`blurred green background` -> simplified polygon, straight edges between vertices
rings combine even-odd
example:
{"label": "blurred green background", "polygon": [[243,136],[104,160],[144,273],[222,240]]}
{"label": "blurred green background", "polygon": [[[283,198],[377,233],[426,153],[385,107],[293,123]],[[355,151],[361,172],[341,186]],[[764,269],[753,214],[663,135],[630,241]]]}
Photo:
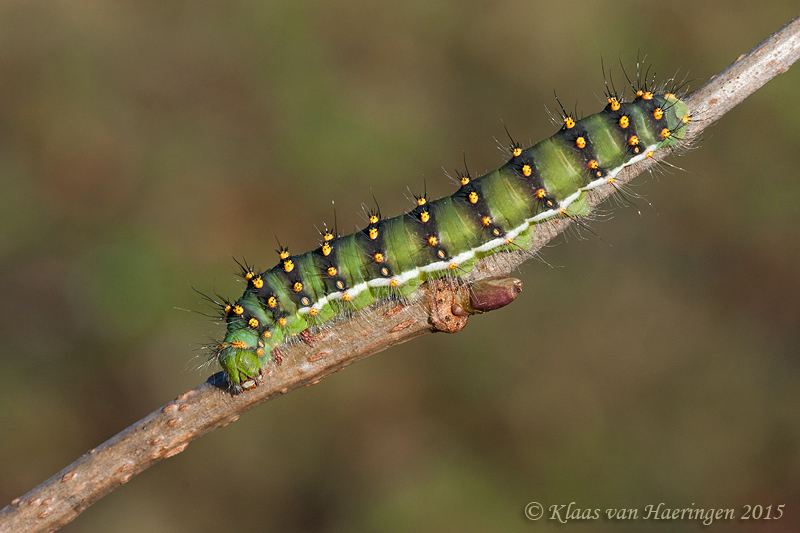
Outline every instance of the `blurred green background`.
{"label": "blurred green background", "polygon": [[[339,227],[348,231],[364,221],[357,213],[376,196],[385,215],[409,210],[411,192],[447,195],[455,189],[442,172],[463,168],[463,153],[474,175],[504,163],[494,138],[507,144],[503,124],[526,146],[556,131],[544,108],[555,109],[554,90],[567,108],[586,116],[603,108],[601,62],[632,66],[641,51],[662,80],[678,72],[695,88],[798,14],[796,0],[765,2],[493,2],[93,1],[22,1],[0,2],[0,507],[30,489],[88,450],[206,378],[200,345],[222,333],[216,324],[189,310],[208,311],[190,286],[236,298],[242,290],[231,255],[267,268],[275,264],[276,235],[296,253],[314,247],[335,200]],[[788,532],[800,528],[800,307],[800,66],[765,86],[706,133],[695,149],[671,161],[682,168],[635,181],[636,208],[609,203],[591,232],[570,233],[520,270],[526,289],[512,307],[475,319],[460,335],[432,335],[382,353],[320,383],[254,410],[229,427],[209,434],[101,500],[62,531],[183,532],[236,528],[243,531],[550,531],[558,524],[526,521],[522,510],[529,501],[585,507],[726,507],[789,504],[782,520],[711,526]],[[640,530],[664,524],[595,521],[577,526],[582,531]],[[696,530],[695,522],[676,522],[670,531]]]}

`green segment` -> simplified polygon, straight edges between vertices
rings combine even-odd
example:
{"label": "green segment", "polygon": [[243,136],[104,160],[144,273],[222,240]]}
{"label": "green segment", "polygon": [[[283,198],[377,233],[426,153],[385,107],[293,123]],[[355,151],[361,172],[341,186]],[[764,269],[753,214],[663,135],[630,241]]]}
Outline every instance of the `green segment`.
{"label": "green segment", "polygon": [[[351,234],[340,239],[338,246],[338,255],[340,267],[340,275],[346,279],[349,287],[352,288],[361,284],[365,281],[367,273],[365,269],[367,258],[366,254],[359,246],[357,240],[359,235],[355,234]],[[375,302],[375,298],[370,290],[363,290],[351,298],[348,303],[352,309],[362,309]]]}
{"label": "green segment", "polygon": [[[406,227],[406,217],[401,216],[387,220],[384,226],[384,241],[386,249],[395,251],[389,254],[388,263],[393,273],[398,274],[410,271],[416,268],[414,257],[419,255],[423,249],[417,242],[411,239]],[[420,276],[416,277],[394,288],[404,296],[409,296],[414,292],[421,282]]]}
{"label": "green segment", "polygon": [[549,137],[532,148],[532,154],[540,173],[546,180],[546,188],[548,193],[560,202],[573,193],[580,187],[585,185],[583,176],[586,176],[586,172],[571,150],[561,142]]}
{"label": "green segment", "polygon": [[451,197],[445,197],[441,199],[431,203],[432,210],[435,214],[435,219],[441,240],[442,247],[452,255],[456,255],[458,251],[472,249],[473,234],[476,229],[474,224],[467,224],[466,226],[457,213],[458,208]]}
{"label": "green segment", "polygon": [[463,244],[451,250],[452,255],[478,247],[489,239],[488,235],[477,220],[473,212],[474,208],[471,203],[460,201],[454,201],[451,203],[452,209],[452,218],[449,218],[443,222],[448,225],[448,230],[453,237],[459,239]]}
{"label": "green segment", "polygon": [[581,123],[592,133],[591,140],[596,154],[597,160],[602,167],[607,168],[615,168],[623,164],[627,159],[627,148],[623,143],[618,133],[609,127],[609,120],[603,113],[593,115],[582,120]]}
{"label": "green segment", "polygon": [[412,250],[406,234],[403,217],[396,217],[386,221],[382,228],[384,239],[385,249],[395,251],[387,256],[387,264],[393,273],[400,273],[416,268],[411,258]]}
{"label": "green segment", "polygon": [[236,302],[240,305],[256,318],[261,324],[269,324],[272,320],[271,314],[268,314],[260,302],[255,294],[248,292]]}
{"label": "green segment", "polygon": [[502,227],[507,231],[516,227],[532,214],[528,199],[524,192],[519,190],[520,182],[506,170],[501,171],[500,169],[491,172],[482,178],[484,197],[491,211],[496,224]]}
{"label": "green segment", "polygon": [[320,299],[325,296],[326,292],[324,284],[317,270],[313,254],[309,253],[295,257],[295,269],[302,274],[303,292],[308,295],[312,302]]}
{"label": "green segment", "polygon": [[660,132],[653,131],[653,129],[650,125],[650,118],[646,116],[644,111],[638,107],[631,109],[630,118],[631,123],[635,129],[636,133],[640,140],[640,145],[646,147],[660,142],[663,140],[660,136]]}

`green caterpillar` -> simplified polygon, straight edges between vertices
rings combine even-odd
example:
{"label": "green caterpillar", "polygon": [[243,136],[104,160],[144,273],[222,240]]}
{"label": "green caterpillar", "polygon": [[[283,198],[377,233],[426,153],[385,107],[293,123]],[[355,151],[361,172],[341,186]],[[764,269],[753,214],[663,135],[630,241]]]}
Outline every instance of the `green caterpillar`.
{"label": "green caterpillar", "polygon": [[279,249],[280,262],[270,270],[258,273],[251,266],[241,265],[248,288],[236,302],[217,302],[227,326],[226,337],[212,350],[234,391],[256,387],[256,377],[271,360],[282,361],[278,346],[310,327],[322,325],[343,314],[363,309],[381,299],[394,296],[411,297],[424,281],[467,274],[481,257],[516,249],[529,249],[534,226],[556,218],[588,215],[587,190],[612,182],[619,171],[665,148],[680,144],[689,120],[688,106],[671,92],[659,93],[640,87],[631,103],[609,91],[607,105],[602,112],[577,120],[565,113],[561,129],[554,135],[524,150],[514,142],[509,149],[511,158],[504,166],[475,179],[460,173],[461,187],[453,195],[429,202],[425,195],[417,197],[416,208],[403,215],[383,220],[378,212],[370,213],[367,228],[341,237],[326,229],[319,249],[293,256],[283,246]]}

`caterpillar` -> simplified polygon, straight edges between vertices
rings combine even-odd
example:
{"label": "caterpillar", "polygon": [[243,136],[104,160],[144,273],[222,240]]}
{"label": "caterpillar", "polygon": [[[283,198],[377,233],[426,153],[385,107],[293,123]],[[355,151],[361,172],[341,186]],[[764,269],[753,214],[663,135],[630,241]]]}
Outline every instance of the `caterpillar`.
{"label": "caterpillar", "polygon": [[377,301],[391,297],[412,298],[422,283],[445,277],[461,277],[470,272],[479,258],[530,247],[534,227],[561,217],[578,217],[590,214],[587,192],[601,185],[612,183],[620,170],[681,143],[690,117],[688,107],[672,90],[659,90],[640,84],[631,102],[611,89],[607,91],[607,104],[602,111],[579,120],[562,110],[562,127],[552,136],[526,149],[512,140],[508,161],[501,167],[475,179],[467,172],[459,173],[460,188],[450,196],[430,201],[425,193],[416,197],[416,205],[410,212],[391,218],[382,218],[379,210],[369,211],[367,227],[343,237],[325,228],[319,248],[294,256],[286,247],[278,246],[279,263],[263,273],[245,263],[240,264],[247,286],[242,296],[234,301],[214,301],[227,328],[224,340],[212,348],[212,358],[218,361],[232,390],[237,392],[257,386],[256,378],[270,361],[281,362],[280,345],[312,327],[322,326],[343,315],[364,309]]}

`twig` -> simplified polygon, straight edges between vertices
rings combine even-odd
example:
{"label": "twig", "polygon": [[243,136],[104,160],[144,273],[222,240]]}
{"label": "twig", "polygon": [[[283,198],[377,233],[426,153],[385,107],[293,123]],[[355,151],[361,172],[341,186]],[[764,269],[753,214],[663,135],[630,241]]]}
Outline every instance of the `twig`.
{"label": "twig", "polygon": [[[232,395],[226,390],[220,374],[213,375],[206,383],[185,393],[108,440],[0,511],[0,532],[52,531],[68,523],[90,505],[153,464],[183,451],[191,441],[214,429],[232,423],[243,413],[265,402],[299,387],[311,385],[355,362],[392,346],[435,331],[458,331],[466,319],[456,319],[456,326],[450,327],[437,317],[438,299],[464,298],[468,288],[464,284],[449,286],[441,284],[425,284],[413,306],[383,301],[355,318],[340,323],[283,349],[284,363],[269,370],[259,387],[240,395]],[[688,145],[703,130],[771,79],[787,70],[800,56],[800,21],[798,17],[685,99],[692,111],[692,120],[683,145]],[[567,227],[572,220],[565,218],[537,226],[532,249],[484,258],[466,279],[471,284],[508,273]],[[660,156],[631,167],[617,175],[616,184],[623,184],[656,164]],[[617,190],[613,184],[592,190],[589,200],[593,208]]]}

